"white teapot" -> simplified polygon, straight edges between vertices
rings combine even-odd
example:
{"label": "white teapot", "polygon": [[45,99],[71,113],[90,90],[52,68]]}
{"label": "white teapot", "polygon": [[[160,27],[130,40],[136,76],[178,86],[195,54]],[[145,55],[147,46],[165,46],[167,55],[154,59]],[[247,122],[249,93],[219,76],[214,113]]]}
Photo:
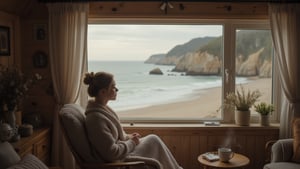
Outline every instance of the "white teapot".
{"label": "white teapot", "polygon": [[0,122],[0,141],[2,142],[9,141],[12,137],[14,135],[14,131],[13,129],[9,124]]}

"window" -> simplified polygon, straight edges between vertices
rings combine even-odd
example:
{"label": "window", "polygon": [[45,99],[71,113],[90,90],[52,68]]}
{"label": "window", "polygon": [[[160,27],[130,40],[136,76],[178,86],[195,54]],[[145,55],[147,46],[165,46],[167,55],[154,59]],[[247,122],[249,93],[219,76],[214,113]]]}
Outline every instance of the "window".
{"label": "window", "polygon": [[[225,70],[232,70],[233,65],[237,65],[236,60],[242,56],[248,56],[257,52],[255,49],[249,51],[247,44],[240,43],[241,38],[254,38],[250,40],[258,49],[261,43],[259,34],[255,41],[255,37],[247,34],[251,32],[255,32],[255,28],[259,29],[259,33],[261,28],[267,28],[267,24],[264,21],[262,24],[243,22],[238,25],[232,21],[208,21],[202,22],[197,21],[190,23],[142,24],[107,24],[103,23],[99,24],[89,24],[88,31],[88,67],[89,71],[105,71],[113,73],[119,90],[117,100],[108,103],[117,112],[121,119],[133,121],[195,121],[211,119],[216,120],[222,120],[226,122],[233,122],[233,112],[223,112],[219,110],[225,93],[232,90],[235,84],[245,83],[255,85],[256,81],[261,80],[260,76],[241,76],[234,72],[229,75],[223,76]],[[272,102],[271,95],[272,83],[272,77],[267,77],[268,81],[260,90],[268,90],[268,102]],[[152,74],[149,72],[157,68],[162,72],[162,75]],[[263,59],[256,63],[262,64]],[[268,56],[269,62],[273,60]],[[241,24],[243,29],[238,28]],[[246,53],[239,53],[247,51]]]}
{"label": "window", "polygon": [[[260,102],[272,103],[272,76],[273,50],[272,43],[271,34],[270,30],[244,29],[236,29],[236,57],[235,61],[236,69],[235,74],[236,72],[236,88],[246,82],[250,82],[242,86],[246,89],[253,90],[257,89],[263,94],[259,99]],[[254,108],[252,112],[254,114]]]}

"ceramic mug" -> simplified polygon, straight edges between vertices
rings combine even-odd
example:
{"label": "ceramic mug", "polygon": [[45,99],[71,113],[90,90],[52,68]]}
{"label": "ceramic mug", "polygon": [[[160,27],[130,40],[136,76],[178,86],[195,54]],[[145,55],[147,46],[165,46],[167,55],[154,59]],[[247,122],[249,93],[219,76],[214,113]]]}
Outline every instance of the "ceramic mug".
{"label": "ceramic mug", "polygon": [[229,162],[229,160],[233,158],[234,154],[234,152],[229,148],[219,148],[218,151],[219,158],[221,162]]}

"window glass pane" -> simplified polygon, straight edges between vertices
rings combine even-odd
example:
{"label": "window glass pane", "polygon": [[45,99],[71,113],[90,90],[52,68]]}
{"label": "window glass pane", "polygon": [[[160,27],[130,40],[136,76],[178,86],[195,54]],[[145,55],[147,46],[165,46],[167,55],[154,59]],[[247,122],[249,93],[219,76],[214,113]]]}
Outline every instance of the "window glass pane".
{"label": "window glass pane", "polygon": [[[207,118],[221,118],[221,113],[216,111],[221,104],[221,88],[222,83],[221,70],[223,54],[223,41],[222,37],[223,25],[131,25],[115,24],[111,25],[103,24],[90,24],[88,28],[88,67],[89,71],[106,71],[114,74],[117,86],[119,89],[117,100],[108,103],[118,114],[123,119],[164,120],[193,120]],[[157,68],[162,72],[162,75],[156,75],[150,74],[150,71]]]}
{"label": "window glass pane", "polygon": [[[249,91],[259,90],[262,95],[259,99],[255,104],[261,102],[272,103],[272,69],[273,49],[270,30],[246,30],[236,30],[236,89],[239,90],[241,85],[245,88],[245,91],[251,90]],[[252,107],[251,112],[254,113],[254,107]]]}

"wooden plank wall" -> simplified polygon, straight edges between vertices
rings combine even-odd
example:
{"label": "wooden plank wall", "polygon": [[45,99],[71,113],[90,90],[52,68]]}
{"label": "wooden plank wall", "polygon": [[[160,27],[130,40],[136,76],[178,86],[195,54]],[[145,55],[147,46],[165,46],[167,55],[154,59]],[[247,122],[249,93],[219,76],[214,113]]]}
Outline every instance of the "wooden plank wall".
{"label": "wooden plank wall", "polygon": [[123,20],[129,22],[128,18],[135,19],[177,19],[268,19],[268,3],[259,3],[251,2],[246,3],[228,2],[184,2],[186,1],[178,2],[171,2],[173,8],[168,7],[167,11],[161,10],[160,5],[161,7],[162,2],[146,2],[148,1],[140,2],[118,2],[90,2],[90,10],[89,19],[92,20],[94,19],[103,20],[106,18]]}
{"label": "wooden plank wall", "polygon": [[275,126],[273,127],[262,127],[258,126],[244,127],[240,127],[233,125],[229,125],[218,127],[209,127],[201,126],[197,127],[189,126],[162,125],[144,126],[125,126],[125,130],[127,133],[138,132],[142,135],[155,134],[161,137],[161,138],[169,148],[179,163],[185,169],[197,169],[204,168],[197,162],[197,157],[201,154],[210,151],[215,151],[219,147],[223,145],[228,145],[236,152],[246,155],[250,160],[250,164],[246,169],[263,168],[264,162],[266,158],[265,147],[266,142],[270,140],[274,140],[278,139],[279,132],[279,128]]}

